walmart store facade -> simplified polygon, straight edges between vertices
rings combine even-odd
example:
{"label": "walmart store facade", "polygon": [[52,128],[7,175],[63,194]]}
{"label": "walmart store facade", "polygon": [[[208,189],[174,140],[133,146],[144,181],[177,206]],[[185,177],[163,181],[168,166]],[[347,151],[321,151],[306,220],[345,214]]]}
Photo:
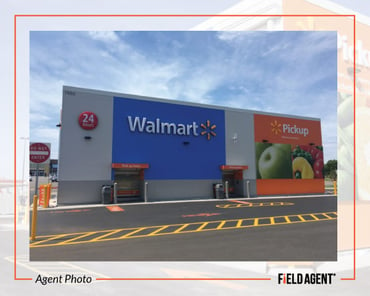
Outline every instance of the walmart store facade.
{"label": "walmart store facade", "polygon": [[63,91],[63,99],[60,136],[58,204],[98,203],[102,201],[101,186],[115,184],[114,191],[119,201],[135,199],[151,201],[189,199],[214,198],[214,184],[223,184],[226,196],[233,197],[290,194],[324,193],[324,180],[321,173],[322,151],[321,128],[319,119],[267,113],[144,97],[64,86]]}

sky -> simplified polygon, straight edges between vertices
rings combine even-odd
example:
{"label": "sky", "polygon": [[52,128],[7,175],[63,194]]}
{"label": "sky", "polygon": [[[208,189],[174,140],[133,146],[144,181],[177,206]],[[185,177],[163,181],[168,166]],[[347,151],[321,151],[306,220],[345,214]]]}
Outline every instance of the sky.
{"label": "sky", "polygon": [[59,130],[56,126],[59,122],[60,112],[62,104],[62,86],[65,85],[139,95],[253,110],[320,118],[322,127],[325,160],[336,159],[337,127],[337,81],[337,41],[335,32],[235,32],[153,31],[126,31],[122,32],[106,31],[31,31],[30,36],[30,142],[50,142],[52,146],[51,158],[58,158],[58,140]]}
{"label": "sky", "polygon": [[366,16],[370,16],[370,6],[368,1],[364,0],[332,0],[330,1],[346,8],[353,10],[354,12],[358,12]]}

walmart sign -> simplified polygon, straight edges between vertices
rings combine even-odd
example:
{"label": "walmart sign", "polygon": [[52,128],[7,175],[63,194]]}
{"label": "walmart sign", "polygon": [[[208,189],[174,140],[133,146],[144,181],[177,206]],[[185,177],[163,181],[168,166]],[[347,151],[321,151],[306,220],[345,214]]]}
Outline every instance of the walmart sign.
{"label": "walmart sign", "polygon": [[145,180],[161,180],[184,179],[188,180],[201,179],[211,180],[220,178],[220,172],[219,165],[225,163],[225,115],[223,110],[219,110],[176,103],[159,102],[146,100],[115,97],[113,101],[112,163],[147,163],[151,166],[145,172]]}
{"label": "walmart sign", "polygon": [[128,116],[129,128],[131,132],[139,132],[143,133],[144,132],[154,134],[180,135],[190,136],[188,135],[199,136],[198,130],[199,126],[195,121],[189,124],[176,123],[170,122],[162,122],[159,117],[153,121],[149,120],[145,117],[141,117],[137,116],[133,118],[132,116]]}

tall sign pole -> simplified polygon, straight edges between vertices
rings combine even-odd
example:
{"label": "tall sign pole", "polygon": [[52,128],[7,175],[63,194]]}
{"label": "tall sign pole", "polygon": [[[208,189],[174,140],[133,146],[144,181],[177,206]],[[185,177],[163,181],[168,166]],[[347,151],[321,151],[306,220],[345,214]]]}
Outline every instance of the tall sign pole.
{"label": "tall sign pole", "polygon": [[38,186],[39,168],[39,164],[45,162],[49,159],[50,155],[50,151],[49,146],[43,143],[31,143],[30,146],[30,162],[32,163],[36,163],[36,174],[35,189],[35,193],[33,199],[32,223],[31,226],[31,241],[35,241],[36,239],[37,216],[38,192]]}
{"label": "tall sign pole", "polygon": [[34,143],[30,144],[30,162],[35,163],[36,163],[36,172],[35,191],[35,195],[39,194],[38,193],[38,186],[39,168],[39,164],[44,162],[48,160],[50,156],[50,150],[48,146],[46,144],[42,143]]}

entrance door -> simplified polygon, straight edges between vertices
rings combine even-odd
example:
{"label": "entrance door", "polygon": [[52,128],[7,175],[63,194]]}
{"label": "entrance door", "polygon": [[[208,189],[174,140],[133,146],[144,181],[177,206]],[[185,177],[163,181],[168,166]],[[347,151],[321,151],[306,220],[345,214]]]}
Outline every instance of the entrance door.
{"label": "entrance door", "polygon": [[136,199],[134,200],[141,199],[141,185],[142,181],[141,174],[141,170],[125,169],[115,169],[114,176],[114,182],[117,183],[117,198],[120,199],[119,201],[129,200]]}
{"label": "entrance door", "polygon": [[229,197],[239,197],[243,196],[243,190],[242,186],[243,172],[242,170],[227,170],[223,171],[222,177],[224,185],[225,191],[226,189],[225,183],[228,182],[228,189]]}

